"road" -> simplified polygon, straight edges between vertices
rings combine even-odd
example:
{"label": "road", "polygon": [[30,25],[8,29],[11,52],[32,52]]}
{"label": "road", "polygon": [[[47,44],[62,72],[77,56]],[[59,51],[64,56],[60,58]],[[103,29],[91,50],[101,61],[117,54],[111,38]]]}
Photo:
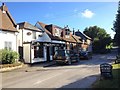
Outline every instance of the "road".
{"label": "road", "polygon": [[20,69],[9,72],[6,72],[2,73],[2,88],[90,88],[91,84],[94,83],[99,76],[100,73],[99,68],[100,64],[105,62],[110,63],[112,63],[113,59],[114,58],[116,54],[113,51],[112,53],[104,55],[93,55],[93,58],[90,60],[83,60],[78,63],[74,63],[71,65],[66,65],[58,66],[54,65],[49,67],[44,68],[40,68],[37,66],[38,67],[32,66],[35,68],[30,70],[31,67],[29,67],[29,68],[30,71],[25,72],[27,71],[24,69]]}

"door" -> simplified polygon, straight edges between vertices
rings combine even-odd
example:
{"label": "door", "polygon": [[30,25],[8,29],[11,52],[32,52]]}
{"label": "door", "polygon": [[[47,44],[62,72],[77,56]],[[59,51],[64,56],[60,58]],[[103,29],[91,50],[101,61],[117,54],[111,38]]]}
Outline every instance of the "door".
{"label": "door", "polygon": [[19,59],[22,60],[23,58],[23,47],[21,46],[18,47]]}

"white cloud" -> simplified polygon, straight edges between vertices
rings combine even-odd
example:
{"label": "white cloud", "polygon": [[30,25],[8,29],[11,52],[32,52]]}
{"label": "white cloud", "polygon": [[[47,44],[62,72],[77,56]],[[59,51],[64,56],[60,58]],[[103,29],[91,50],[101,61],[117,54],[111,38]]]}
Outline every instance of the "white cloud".
{"label": "white cloud", "polygon": [[81,13],[83,17],[88,18],[92,18],[94,15],[95,14],[91,11],[87,9],[85,11]]}
{"label": "white cloud", "polygon": [[74,13],[78,12],[78,9],[74,9]]}

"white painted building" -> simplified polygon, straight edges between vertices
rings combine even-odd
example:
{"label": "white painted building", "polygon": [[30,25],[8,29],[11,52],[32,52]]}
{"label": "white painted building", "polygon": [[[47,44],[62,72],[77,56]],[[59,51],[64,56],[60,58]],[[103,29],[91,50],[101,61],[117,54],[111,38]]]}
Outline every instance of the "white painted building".
{"label": "white painted building", "polygon": [[17,51],[17,34],[18,36],[17,26],[15,22],[9,12],[7,6],[3,3],[1,7],[0,8],[0,49],[7,49],[15,51]]}
{"label": "white painted building", "polygon": [[[42,32],[42,30],[37,28],[37,27],[34,26],[27,22],[21,22],[23,23],[18,23],[19,27],[18,43],[19,48],[19,52],[21,56],[21,59],[24,59],[24,62],[27,63],[31,63],[40,62],[47,61],[46,57],[47,59],[46,53],[43,52],[46,52],[46,47],[44,47],[45,45],[46,44],[50,42],[51,42],[51,40],[47,34]],[[39,43],[40,40],[42,43]]]}

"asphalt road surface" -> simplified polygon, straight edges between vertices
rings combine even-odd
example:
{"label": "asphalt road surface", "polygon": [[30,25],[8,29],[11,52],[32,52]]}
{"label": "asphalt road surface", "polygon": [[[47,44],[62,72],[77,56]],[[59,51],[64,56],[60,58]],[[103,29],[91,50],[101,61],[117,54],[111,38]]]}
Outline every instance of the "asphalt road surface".
{"label": "asphalt road surface", "polygon": [[113,51],[112,53],[104,55],[93,55],[93,58],[89,60],[82,60],[78,63],[74,63],[71,65],[64,65],[60,66],[54,65],[49,67],[43,68],[42,68],[38,66],[33,66],[34,68],[29,67],[29,69],[27,72],[26,69],[20,69],[14,70],[10,72],[6,72],[2,73],[2,88],[90,88],[92,84],[93,83],[95,82],[97,78],[99,78],[100,71],[99,68],[100,64],[103,63],[107,62],[108,63],[113,63],[113,59],[115,58],[116,53]]}

